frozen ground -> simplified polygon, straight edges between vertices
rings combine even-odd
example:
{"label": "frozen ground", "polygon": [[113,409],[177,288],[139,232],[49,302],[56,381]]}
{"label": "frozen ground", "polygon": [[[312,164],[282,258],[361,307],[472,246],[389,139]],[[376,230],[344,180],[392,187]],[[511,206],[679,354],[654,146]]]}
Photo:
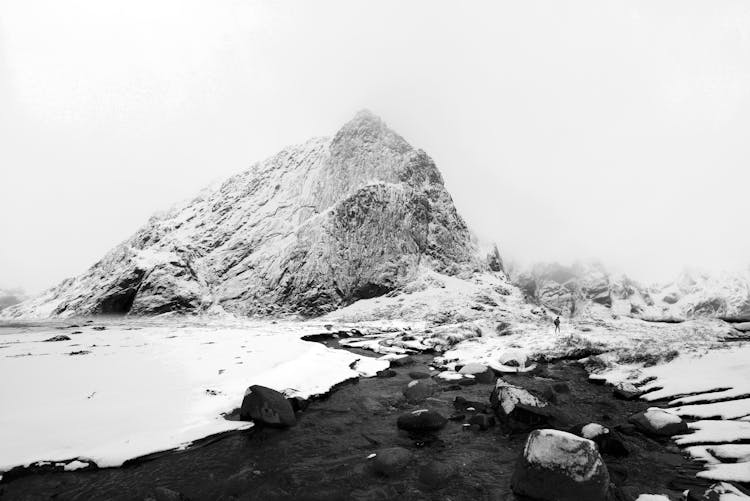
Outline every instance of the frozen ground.
{"label": "frozen ground", "polygon": [[[251,384],[259,384],[302,397],[324,393],[337,383],[359,375],[371,375],[387,366],[388,362],[365,359],[349,368],[359,357],[347,352],[300,340],[302,335],[324,331],[322,325],[305,323],[247,323],[220,321],[204,324],[175,321],[154,321],[102,322],[97,319],[96,324],[83,324],[79,327],[59,328],[74,323],[38,323],[33,326],[6,324],[0,327],[0,402],[0,472],[37,461],[68,461],[75,458],[94,462],[101,467],[118,466],[127,460],[153,452],[186,446],[193,441],[213,434],[250,427],[251,423],[224,419],[222,415],[240,406],[245,389]],[[48,338],[63,334],[69,336],[71,341],[43,342]],[[68,468],[81,467],[80,463],[70,462]]]}

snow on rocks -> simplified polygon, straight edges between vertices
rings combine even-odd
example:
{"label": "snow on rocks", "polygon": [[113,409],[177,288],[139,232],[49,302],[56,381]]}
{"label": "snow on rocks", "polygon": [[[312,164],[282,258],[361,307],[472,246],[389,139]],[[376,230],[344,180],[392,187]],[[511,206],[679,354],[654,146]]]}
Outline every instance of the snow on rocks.
{"label": "snow on rocks", "polygon": [[674,413],[661,408],[651,407],[630,417],[629,422],[633,424],[646,434],[658,436],[669,437],[687,432],[688,427],[681,417]]}
{"label": "snow on rocks", "polygon": [[731,484],[726,482],[719,482],[712,485],[708,488],[704,490],[697,489],[690,489],[686,497],[686,501],[745,501],[750,500],[750,496],[748,496]]}
{"label": "snow on rocks", "polygon": [[634,501],[671,501],[669,497],[665,495],[659,494],[642,494]]}
{"label": "snow on rocks", "polygon": [[499,372],[506,373],[517,373],[528,372],[536,369],[537,364],[529,361],[528,355],[525,351],[516,349],[509,349],[499,355],[496,359],[488,361],[488,365],[493,369]]}
{"label": "snow on rocks", "polygon": [[497,404],[505,415],[510,415],[518,406],[523,406],[540,409],[547,406],[547,403],[532,394],[523,388],[510,384],[503,380],[498,380],[494,391],[491,397],[491,401]]}
{"label": "snow on rocks", "polygon": [[538,500],[551,501],[575,501],[586,500],[597,501],[606,499],[609,483],[609,474],[594,442],[563,431],[547,429],[533,431],[529,434],[522,457],[515,469],[511,482],[511,487],[514,493]]}
{"label": "snow on rocks", "polygon": [[476,379],[477,383],[484,384],[490,384],[494,381],[495,377],[494,373],[491,368],[483,364],[477,363],[470,363],[465,365],[459,370],[459,374],[472,376]]}

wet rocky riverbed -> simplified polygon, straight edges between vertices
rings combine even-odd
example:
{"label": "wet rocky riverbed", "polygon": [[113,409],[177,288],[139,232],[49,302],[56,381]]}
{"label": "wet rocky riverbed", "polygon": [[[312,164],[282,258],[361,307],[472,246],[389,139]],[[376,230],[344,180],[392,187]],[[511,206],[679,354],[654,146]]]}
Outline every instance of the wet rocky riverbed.
{"label": "wet rocky riverbed", "polygon": [[[290,429],[257,428],[208,440],[186,450],[161,454],[130,463],[121,468],[86,471],[37,473],[4,480],[0,487],[1,499],[56,499],[67,500],[112,499],[248,499],[268,500],[279,499],[326,500],[433,499],[514,500],[510,480],[528,433],[511,433],[505,426],[495,425],[484,429],[468,423],[475,410],[455,409],[456,398],[488,404],[493,384],[458,385],[450,382],[441,383],[440,392],[418,403],[407,403],[402,392],[418,373],[430,373],[431,355],[411,355],[409,364],[396,366],[385,376],[344,383],[325,397],[312,401],[298,416],[298,424]],[[676,499],[687,486],[704,485],[693,477],[698,469],[667,441],[648,438],[626,423],[629,416],[654,404],[614,399],[611,388],[590,383],[583,368],[572,361],[558,361],[530,374],[502,376],[507,382],[553,398],[556,426],[560,428],[595,422],[618,431],[629,454],[624,457],[604,456],[614,488],[612,499],[635,499],[640,493],[664,493]],[[396,427],[398,415],[418,409],[432,409],[447,417],[454,416],[443,429],[431,434],[410,434]],[[372,455],[392,446],[409,450],[409,459],[386,475],[377,469]],[[548,393],[559,382],[565,383],[564,391]]]}

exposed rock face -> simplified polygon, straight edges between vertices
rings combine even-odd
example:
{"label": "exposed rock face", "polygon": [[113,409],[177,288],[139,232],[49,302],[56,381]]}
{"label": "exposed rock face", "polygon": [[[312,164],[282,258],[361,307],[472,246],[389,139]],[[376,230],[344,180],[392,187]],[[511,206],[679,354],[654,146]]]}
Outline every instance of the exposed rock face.
{"label": "exposed rock face", "polygon": [[141,230],[113,250],[81,276],[67,280],[33,300],[4,312],[5,316],[27,316],[106,314],[139,314],[217,310],[246,315],[288,314],[319,315],[361,299],[382,295],[408,282],[422,266],[449,275],[503,268],[499,253],[491,253],[489,262],[480,255],[464,222],[457,212],[435,164],[425,152],[415,149],[372,114],[363,110],[331,138],[319,138],[285,150],[224,182],[221,186],[152,219]]}

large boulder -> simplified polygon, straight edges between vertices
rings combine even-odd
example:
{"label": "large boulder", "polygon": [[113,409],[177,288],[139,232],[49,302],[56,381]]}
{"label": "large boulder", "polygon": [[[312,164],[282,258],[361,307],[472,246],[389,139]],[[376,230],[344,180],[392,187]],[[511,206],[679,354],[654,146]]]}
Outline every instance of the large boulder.
{"label": "large boulder", "polygon": [[605,501],[609,485],[609,474],[594,442],[569,433],[556,430],[545,429],[532,431],[527,440],[522,457],[518,462],[511,481],[511,487],[514,493],[541,501]]}
{"label": "large boulder", "polygon": [[586,439],[592,440],[597,446],[600,453],[617,457],[623,457],[628,455],[628,450],[619,434],[597,423],[586,423],[588,424],[577,425],[570,429],[569,432]]}
{"label": "large boulder", "polygon": [[447,422],[447,418],[435,411],[427,409],[421,409],[400,415],[397,420],[397,427],[401,429],[412,432],[430,432],[437,431],[443,428]]}
{"label": "large boulder", "polygon": [[296,424],[296,419],[294,411],[291,404],[283,394],[273,389],[258,385],[253,385],[246,390],[241,407],[240,415],[240,419],[245,420],[251,420],[259,424],[277,427],[288,427]]}
{"label": "large boulder", "polygon": [[524,389],[500,379],[490,396],[490,400],[498,415],[503,422],[514,427],[518,425],[531,426],[536,426],[547,423],[550,417],[547,407],[548,403]]}
{"label": "large boulder", "polygon": [[524,373],[533,371],[537,368],[537,364],[531,361],[528,356],[528,353],[523,350],[517,349],[508,349],[492,359],[488,361],[488,366],[494,370],[503,373]]}
{"label": "large boulder", "polygon": [[629,422],[633,424],[640,430],[648,435],[663,437],[670,437],[674,435],[683,434],[688,432],[688,427],[684,420],[678,415],[664,409],[653,407],[633,415],[629,418]]}

